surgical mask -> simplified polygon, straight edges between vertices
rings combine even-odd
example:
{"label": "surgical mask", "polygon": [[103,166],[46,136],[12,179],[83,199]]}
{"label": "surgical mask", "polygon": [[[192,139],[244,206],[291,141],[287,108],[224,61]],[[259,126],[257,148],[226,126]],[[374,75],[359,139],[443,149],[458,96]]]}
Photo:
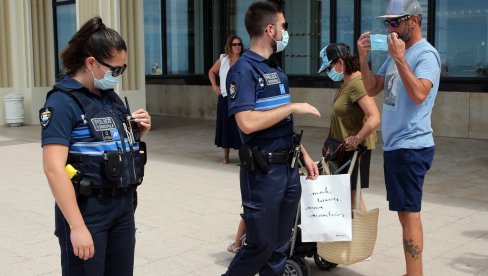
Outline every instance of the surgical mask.
{"label": "surgical mask", "polygon": [[333,81],[342,81],[344,78],[344,72],[338,73],[335,68],[334,66],[327,74]]}
{"label": "surgical mask", "polygon": [[280,52],[284,50],[286,47],[288,43],[289,39],[289,35],[287,31],[288,30],[280,30],[282,34],[282,40],[280,41],[275,40],[273,37],[273,39],[276,43],[276,52]]}
{"label": "surgical mask", "polygon": [[90,70],[93,76],[94,80],[94,86],[99,89],[104,90],[113,89],[118,83],[120,79],[120,75],[116,77],[112,77],[112,72],[108,70],[103,72],[105,72],[103,79],[96,79],[92,71]]}
{"label": "surgical mask", "polygon": [[371,34],[370,37],[370,41],[371,49],[374,51],[388,51],[387,35],[377,34]]}

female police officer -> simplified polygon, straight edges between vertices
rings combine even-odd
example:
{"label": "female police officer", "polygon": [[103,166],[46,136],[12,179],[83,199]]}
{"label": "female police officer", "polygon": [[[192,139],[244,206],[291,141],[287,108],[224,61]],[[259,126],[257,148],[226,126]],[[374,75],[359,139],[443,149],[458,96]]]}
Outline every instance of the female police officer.
{"label": "female police officer", "polygon": [[117,32],[105,26],[100,17],[94,17],[85,23],[72,38],[61,56],[67,75],[57,83],[48,95],[45,105],[40,111],[41,122],[44,170],[56,202],[55,209],[55,233],[59,240],[61,251],[61,260],[63,275],[132,275],[135,243],[134,200],[135,187],[142,182],[145,148],[139,137],[148,132],[151,126],[150,116],[145,110],[140,109],[131,114],[113,89],[126,67],[125,63],[127,50],[125,42]]}

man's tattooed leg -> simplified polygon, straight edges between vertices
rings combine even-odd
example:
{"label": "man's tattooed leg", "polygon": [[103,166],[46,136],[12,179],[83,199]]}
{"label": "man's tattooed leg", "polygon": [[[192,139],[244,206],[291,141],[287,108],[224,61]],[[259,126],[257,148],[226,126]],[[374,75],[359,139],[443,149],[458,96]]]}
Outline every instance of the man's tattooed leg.
{"label": "man's tattooed leg", "polygon": [[421,252],[419,246],[413,244],[413,240],[411,239],[407,239],[409,240],[404,239],[404,250],[409,253],[411,257],[415,260],[417,260]]}

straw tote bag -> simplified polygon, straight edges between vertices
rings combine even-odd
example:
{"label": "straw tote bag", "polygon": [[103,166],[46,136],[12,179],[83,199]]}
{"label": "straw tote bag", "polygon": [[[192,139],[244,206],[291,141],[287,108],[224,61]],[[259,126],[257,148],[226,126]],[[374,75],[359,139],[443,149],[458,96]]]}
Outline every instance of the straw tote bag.
{"label": "straw tote bag", "polygon": [[[342,242],[317,242],[317,252],[320,257],[332,263],[346,265],[353,264],[365,260],[373,254],[377,236],[377,228],[379,209],[376,208],[366,212],[358,209],[353,209],[352,230],[352,241]],[[358,168],[358,172],[356,188],[356,207],[360,206],[360,171]],[[357,150],[353,157],[351,164],[356,164],[355,163],[357,156]],[[351,165],[350,168],[355,167]]]}

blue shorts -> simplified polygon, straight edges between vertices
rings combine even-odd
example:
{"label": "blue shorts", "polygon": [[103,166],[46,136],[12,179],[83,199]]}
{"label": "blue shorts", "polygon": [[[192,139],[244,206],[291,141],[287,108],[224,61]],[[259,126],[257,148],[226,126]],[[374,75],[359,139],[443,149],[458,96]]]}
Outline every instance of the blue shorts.
{"label": "blue shorts", "polygon": [[384,152],[384,172],[387,195],[387,199],[389,202],[389,210],[396,211],[420,212],[421,208],[422,191],[425,175],[430,168],[434,157],[435,147],[430,147],[419,149],[400,149]]}

